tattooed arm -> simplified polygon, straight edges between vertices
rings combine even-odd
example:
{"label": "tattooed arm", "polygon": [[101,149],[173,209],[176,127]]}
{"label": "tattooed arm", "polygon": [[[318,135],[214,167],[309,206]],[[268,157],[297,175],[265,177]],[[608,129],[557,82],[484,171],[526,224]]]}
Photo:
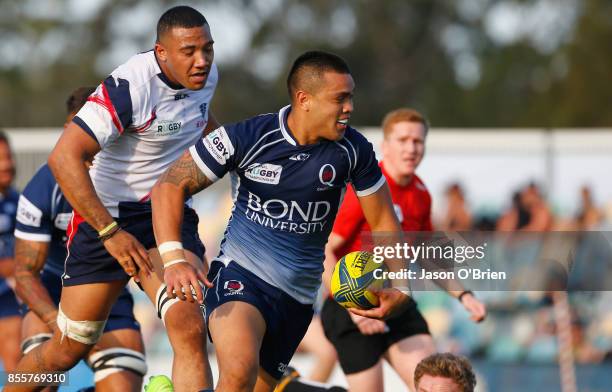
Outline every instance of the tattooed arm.
{"label": "tattooed arm", "polygon": [[48,242],[33,241],[16,238],[15,247],[15,255],[16,265],[15,269],[16,289],[17,294],[28,306],[34,313],[46,323],[54,322],[57,314],[57,308],[40,279],[40,272],[44,266],[48,254],[49,246]]}
{"label": "tattooed arm", "polygon": [[[153,225],[157,245],[170,241],[181,241],[181,231],[184,209],[184,205],[186,198],[202,190],[213,183],[202,173],[190,155],[189,151],[185,151],[181,157],[161,176],[152,190],[151,197],[153,216]],[[180,262],[164,268],[164,280],[167,285],[168,296],[174,297],[174,289],[180,299],[193,302],[193,296],[183,294],[191,292],[190,285],[196,292],[196,298],[200,303],[204,300],[198,280],[207,285],[211,286],[204,276],[203,272],[192,267],[189,263]],[[184,250],[174,250],[161,254],[164,265],[177,260],[185,260]]]}

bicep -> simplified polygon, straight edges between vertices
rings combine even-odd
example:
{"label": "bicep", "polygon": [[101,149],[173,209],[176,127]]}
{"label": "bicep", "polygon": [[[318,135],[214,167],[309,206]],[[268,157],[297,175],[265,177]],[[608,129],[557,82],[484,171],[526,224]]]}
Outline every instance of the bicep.
{"label": "bicep", "polygon": [[16,275],[17,279],[21,273],[38,274],[43,268],[49,252],[49,242],[33,241],[16,238],[15,245]]}
{"label": "bicep", "polygon": [[100,146],[93,136],[88,133],[76,123],[72,122],[66,127],[51,154],[53,157],[72,156],[84,161],[91,160],[100,150]]}

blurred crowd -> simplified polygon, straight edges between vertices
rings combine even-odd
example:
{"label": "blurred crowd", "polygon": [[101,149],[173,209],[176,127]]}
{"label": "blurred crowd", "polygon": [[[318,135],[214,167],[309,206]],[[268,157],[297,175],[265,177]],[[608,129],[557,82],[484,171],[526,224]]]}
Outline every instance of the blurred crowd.
{"label": "blurred crowd", "polygon": [[[559,351],[557,328],[551,293],[540,291],[517,292],[486,292],[480,293],[487,303],[489,311],[489,319],[480,329],[468,321],[460,306],[442,293],[415,293],[419,298],[419,304],[442,349],[462,353],[474,358],[479,357],[505,362],[526,361],[530,362],[551,363],[556,361]],[[456,231],[485,230],[508,232],[587,231],[603,230],[609,224],[602,209],[595,204],[591,188],[585,185],[580,188],[580,202],[573,217],[561,217],[555,215],[542,190],[535,182],[530,182],[513,193],[506,209],[497,216],[473,214],[467,202],[465,191],[459,183],[452,183],[445,190],[446,207],[443,217],[437,225],[441,230]],[[577,363],[597,363],[612,359],[612,293],[608,291],[569,292],[572,345]],[[586,262],[593,265],[606,259],[592,258]],[[577,252],[576,258],[589,256]]]}

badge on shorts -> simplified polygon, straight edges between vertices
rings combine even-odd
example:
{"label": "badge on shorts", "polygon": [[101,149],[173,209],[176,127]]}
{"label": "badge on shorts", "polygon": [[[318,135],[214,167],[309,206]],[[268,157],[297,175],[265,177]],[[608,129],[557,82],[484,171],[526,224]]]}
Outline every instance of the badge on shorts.
{"label": "badge on shorts", "polygon": [[243,295],[244,284],[240,281],[236,280],[229,280],[224,283],[224,288],[227,292],[223,295],[225,296],[236,295]]}

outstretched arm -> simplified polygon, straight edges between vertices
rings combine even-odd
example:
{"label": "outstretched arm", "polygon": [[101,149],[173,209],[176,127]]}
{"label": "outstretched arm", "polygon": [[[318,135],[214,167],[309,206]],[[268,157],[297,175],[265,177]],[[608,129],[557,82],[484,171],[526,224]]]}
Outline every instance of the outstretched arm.
{"label": "outstretched arm", "polygon": [[[373,233],[378,233],[385,236],[384,241],[393,244],[398,243],[401,239],[401,226],[394,211],[389,189],[387,184],[383,184],[376,192],[367,196],[359,197],[360,203],[367,222],[370,226]],[[400,311],[404,308],[408,301],[407,289],[408,285],[407,281],[393,280],[392,283],[393,288],[387,289],[381,289],[376,292],[379,297],[380,303],[378,307],[369,310],[349,309],[353,313],[362,316],[380,319],[387,318]],[[402,264],[395,260],[384,260],[389,271],[397,271],[402,268]],[[375,238],[376,242],[380,242],[381,238]]]}
{"label": "outstretched arm", "polygon": [[155,236],[164,265],[164,280],[167,285],[167,293],[171,298],[177,295],[181,299],[193,302],[193,296],[185,294],[195,290],[197,300],[202,304],[203,296],[198,280],[205,284],[210,285],[202,271],[197,270],[187,263],[182,247],[180,230],[183,218],[185,200],[214,183],[202,173],[188,151],[185,151],[180,158],[171,165],[162,175],[152,189],[151,198],[153,214],[153,223]]}

